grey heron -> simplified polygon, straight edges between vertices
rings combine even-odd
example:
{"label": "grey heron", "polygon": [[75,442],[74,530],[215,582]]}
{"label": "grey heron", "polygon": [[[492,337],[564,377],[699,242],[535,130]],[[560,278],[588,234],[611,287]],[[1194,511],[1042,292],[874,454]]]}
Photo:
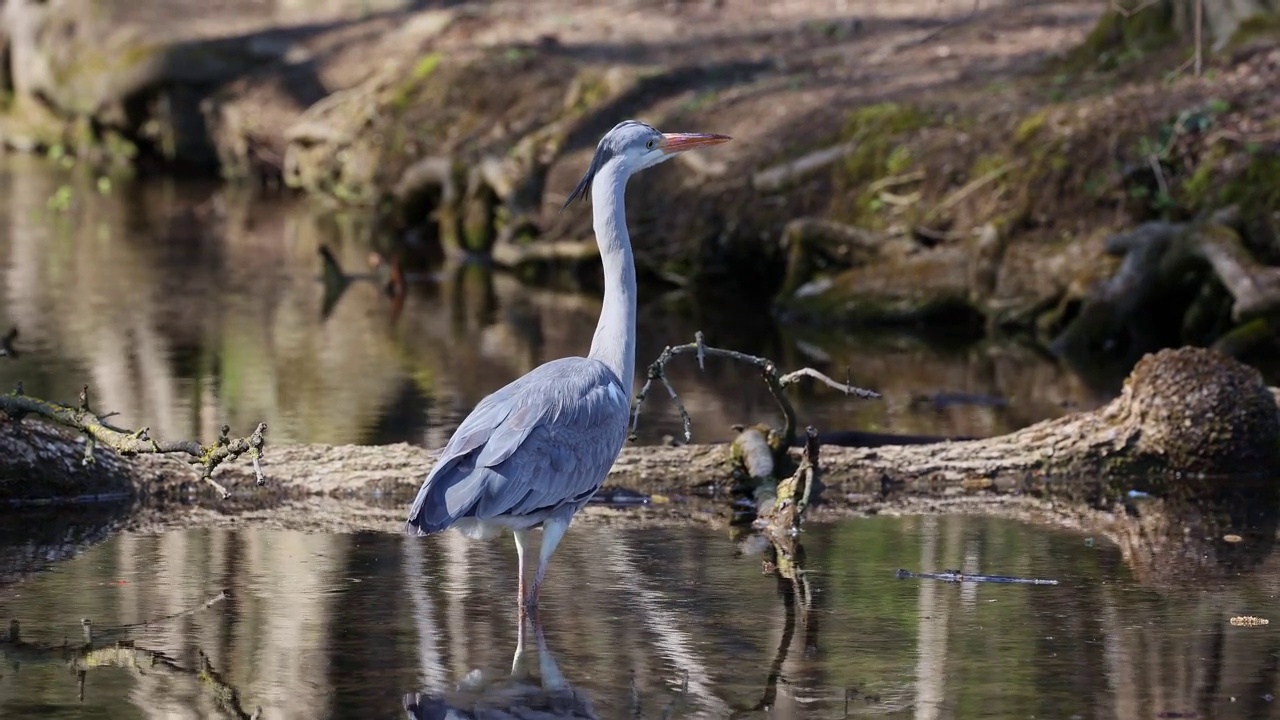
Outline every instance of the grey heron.
{"label": "grey heron", "polygon": [[[601,138],[588,170],[562,206],[563,211],[574,199],[590,197],[594,229],[604,271],[604,293],[601,313],[587,357],[570,357],[551,360],[482,399],[455,431],[419,490],[404,528],[408,534],[425,535],[455,528],[470,538],[491,538],[508,529],[514,532],[519,567],[518,596],[522,630],[525,613],[535,610],[550,559],[575,515],[599,488],[622,448],[627,432],[635,366],[637,285],[633,256],[625,215],[624,191],[630,176],[683,152],[725,142],[729,136],[697,133],[662,133],[642,122],[629,119],[618,124]],[[543,529],[533,585],[526,590],[526,558],[533,529]]]}

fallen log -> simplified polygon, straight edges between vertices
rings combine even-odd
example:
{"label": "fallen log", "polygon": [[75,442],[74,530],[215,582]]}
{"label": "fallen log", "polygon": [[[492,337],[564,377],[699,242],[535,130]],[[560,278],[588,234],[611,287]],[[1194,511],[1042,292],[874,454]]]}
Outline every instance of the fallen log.
{"label": "fallen log", "polygon": [[[823,448],[824,502],[854,504],[860,496],[905,493],[936,497],[968,493],[1029,493],[1089,501],[1133,488],[1153,492],[1171,484],[1187,484],[1210,478],[1266,473],[1280,460],[1280,418],[1275,391],[1265,386],[1258,371],[1208,349],[1182,348],[1145,356],[1135,367],[1118,398],[1102,408],[1042,422],[1007,435],[969,441],[868,448]],[[31,420],[19,424],[0,420],[0,501],[123,492],[144,497],[183,499],[207,485],[183,463],[158,455],[119,456],[100,447],[93,449],[94,462],[86,466],[84,441],[72,433]],[[261,457],[266,486],[261,488],[249,463],[222,463],[213,476],[236,497],[352,496],[373,494],[386,499],[411,497],[434,462],[429,450],[403,444],[387,446],[268,445]],[[691,444],[666,447],[626,447],[606,480],[606,487],[625,487],[648,494],[681,495],[728,490],[736,473],[728,445]]]}

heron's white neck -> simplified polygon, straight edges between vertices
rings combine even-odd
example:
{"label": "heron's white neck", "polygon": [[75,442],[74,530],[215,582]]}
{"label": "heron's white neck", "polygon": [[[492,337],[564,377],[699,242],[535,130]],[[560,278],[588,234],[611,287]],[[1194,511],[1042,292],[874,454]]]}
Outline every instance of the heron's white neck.
{"label": "heron's white neck", "polygon": [[625,393],[632,393],[634,379],[637,294],[636,273],[626,220],[624,199],[627,173],[621,172],[617,164],[611,162],[604,165],[593,179],[591,191],[594,229],[604,270],[604,296],[602,309],[588,357],[602,361],[619,376]]}

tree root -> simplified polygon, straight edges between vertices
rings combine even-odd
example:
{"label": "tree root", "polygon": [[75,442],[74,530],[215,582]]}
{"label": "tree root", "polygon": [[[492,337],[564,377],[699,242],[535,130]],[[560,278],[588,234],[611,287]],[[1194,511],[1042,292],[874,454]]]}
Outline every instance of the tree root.
{"label": "tree root", "polygon": [[887,237],[847,224],[805,216],[791,221],[784,226],[780,241],[782,250],[786,257],[786,271],[780,294],[784,297],[791,295],[820,270],[842,269],[888,257],[900,258],[923,247],[910,237]]}
{"label": "tree root", "polygon": [[1239,235],[1233,227],[1239,224],[1239,214],[1237,208],[1229,208],[1216,215],[1211,222],[1190,235],[1191,251],[1198,257],[1207,262],[1234,300],[1231,316],[1237,323],[1274,316],[1280,313],[1280,268],[1264,266],[1255,260],[1244,246]]}
{"label": "tree root", "polygon": [[[1239,328],[1256,321],[1266,321],[1280,314],[1280,268],[1263,265],[1250,255],[1239,235],[1239,209],[1228,206],[1202,221],[1191,223],[1149,222],[1107,240],[1107,252],[1124,257],[1117,271],[1085,300],[1079,313],[1051,343],[1054,350],[1067,356],[1082,356],[1115,346],[1134,348],[1136,352],[1177,342],[1208,343],[1230,334],[1231,328],[1221,329],[1219,306],[1228,301],[1230,320]],[[1152,318],[1181,319],[1176,327],[1159,327]],[[1170,304],[1181,305],[1181,318],[1170,312]]]}
{"label": "tree root", "polygon": [[755,190],[765,193],[776,192],[843,159],[857,150],[861,143],[849,142],[812,152],[794,160],[788,161],[757,172],[751,177],[751,185]]}

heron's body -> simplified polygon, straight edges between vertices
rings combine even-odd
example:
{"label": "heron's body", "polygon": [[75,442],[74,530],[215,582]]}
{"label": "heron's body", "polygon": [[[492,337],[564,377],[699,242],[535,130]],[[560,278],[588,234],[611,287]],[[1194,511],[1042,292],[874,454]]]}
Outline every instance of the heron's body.
{"label": "heron's body", "polygon": [[605,289],[601,314],[587,358],[571,357],[548,362],[484,398],[456,430],[421,487],[406,523],[406,532],[422,535],[455,528],[472,537],[488,537],[507,529],[514,531],[520,566],[519,596],[525,601],[525,551],[532,528],[543,528],[537,572],[526,604],[534,606],[550,558],[577,511],[591,499],[615,461],[626,437],[635,364],[636,275],[625,215],[624,191],[629,176],[683,151],[729,140],[724,135],[664,134],[641,122],[623,121],[601,139],[588,172],[566,203],[591,193],[594,228],[604,271]]}
{"label": "heron's body", "polygon": [[616,374],[599,360],[572,356],[548,362],[483,399],[455,432],[418,495],[410,515],[424,534],[455,527],[472,538],[492,537],[504,529],[516,531],[540,527],[547,519],[568,521],[595,493],[618,455],[626,436],[630,397]]}

